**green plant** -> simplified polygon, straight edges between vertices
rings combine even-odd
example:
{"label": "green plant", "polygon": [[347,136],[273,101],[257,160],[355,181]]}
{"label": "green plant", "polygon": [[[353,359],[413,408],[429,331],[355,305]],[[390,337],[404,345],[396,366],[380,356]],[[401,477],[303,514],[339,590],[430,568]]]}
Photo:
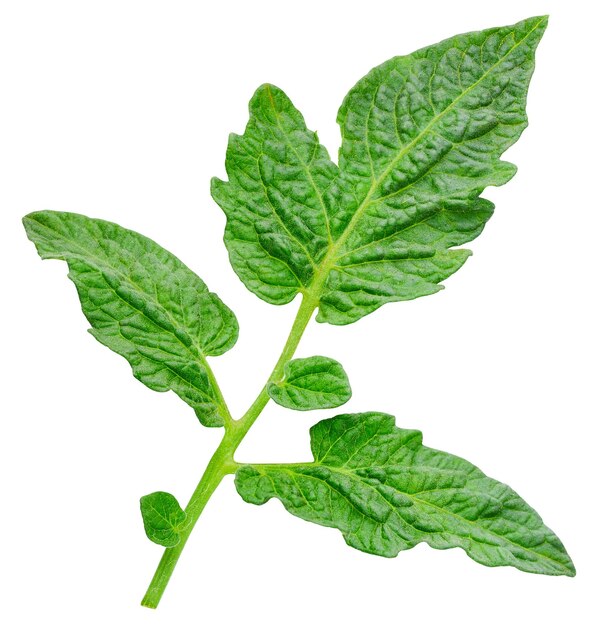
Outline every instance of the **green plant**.
{"label": "green plant", "polygon": [[243,417],[233,419],[207,359],[230,350],[238,336],[236,317],[180,260],[147,238],[111,223],[70,213],[43,211],[24,217],[25,228],[41,257],[65,260],[95,338],[128,360],[136,378],[155,391],[171,390],[192,407],[203,426],[224,428],[224,434],[185,510],[169,493],[157,492],[141,498],[141,512],[149,539],[167,548],[142,603],[156,608],[189,535],[210,497],[225,475],[234,473],[236,488],[244,500],[258,505],[278,497],[288,511],[304,519],[339,529],[350,546],[390,558],[422,541],[438,549],[462,547],[472,559],[489,566],[510,565],[530,573],[574,576],[575,568],[559,539],[512,489],[486,476],[466,460],[423,446],[420,432],[398,428],[392,416],[376,412],[342,415],[321,421],[311,429],[312,461],[286,464],[238,464],[233,458],[237,448],[269,400],[297,410],[338,407],[352,395],[347,377],[340,363],[321,355],[292,359],[304,330],[317,308],[317,321],[340,325],[352,323],[386,303],[432,294],[441,289],[441,282],[461,267],[471,252],[457,247],[477,237],[494,210],[492,203],[479,197],[485,186],[505,184],[516,172],[515,166],[499,159],[526,127],[525,101],[536,49],[548,19],[535,16],[512,26],[461,35],[403,57],[396,57],[371,71],[348,93],[338,113],[343,141],[337,166],[285,94],[271,84],[259,87],[250,103],[250,118],[243,136],[230,135],[226,165],[229,182],[212,179],[212,195],[227,216],[225,242],[233,268],[247,287],[266,302],[284,304],[302,295],[291,333],[267,382]]}

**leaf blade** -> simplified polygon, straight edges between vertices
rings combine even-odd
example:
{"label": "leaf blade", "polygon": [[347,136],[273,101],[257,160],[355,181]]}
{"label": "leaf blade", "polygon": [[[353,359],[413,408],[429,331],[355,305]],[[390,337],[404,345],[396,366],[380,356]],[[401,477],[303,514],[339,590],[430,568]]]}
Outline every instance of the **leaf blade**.
{"label": "leaf blade", "polygon": [[[534,66],[534,52],[547,24],[547,17],[535,17],[511,26],[460,35],[402,57],[395,57],[373,70],[350,91],[339,111],[338,120],[344,137],[338,160],[342,176],[362,199],[348,215],[346,203],[337,204],[331,223],[341,245],[326,283],[335,282],[327,296],[321,297],[319,320],[345,324],[356,320],[384,303],[434,293],[438,284],[462,266],[453,263],[447,248],[469,241],[480,233],[491,213],[482,215],[476,229],[453,242],[442,233],[438,221],[457,217],[457,210],[465,211],[479,205],[478,197],[486,186],[505,184],[515,174],[516,166],[500,161],[501,154],[518,139],[527,124],[525,108],[527,90]],[[363,276],[340,284],[336,276],[344,256],[362,249]],[[408,276],[410,290],[401,297],[397,270]],[[435,256],[448,266],[440,273],[429,266]],[[341,296],[337,313],[331,305],[335,292]],[[383,259],[405,253],[407,257],[384,264]],[[407,258],[414,258],[412,271],[406,271]],[[349,292],[366,296],[362,298],[349,297]]]}
{"label": "leaf blade", "polygon": [[[547,24],[547,16],[529,18],[514,25],[459,35],[403,57],[395,57],[370,72],[347,95],[337,115],[344,141],[339,153],[339,167],[329,163],[328,155],[285,94],[277,89],[288,118],[297,120],[297,130],[319,156],[313,167],[323,172],[315,203],[307,205],[301,201],[314,195],[314,181],[296,163],[279,160],[284,167],[269,168],[266,177],[254,171],[247,175],[242,169],[244,161],[230,143],[226,164],[229,182],[213,181],[211,194],[227,215],[226,242],[234,268],[249,289],[265,300],[279,305],[289,301],[300,291],[319,301],[318,322],[350,324],[385,304],[436,293],[444,281],[462,266],[471,252],[452,248],[478,237],[495,206],[479,197],[486,186],[505,184],[516,173],[515,165],[499,160],[502,153],[517,140],[527,124],[525,109],[527,91],[534,66],[534,52]],[[250,158],[289,153],[290,143],[278,134],[270,116],[258,115],[251,105],[251,116],[242,139],[246,144],[255,126],[257,144]],[[269,210],[256,213],[250,193],[262,183],[279,188],[291,176],[291,197],[275,195],[283,217],[279,222]],[[237,239],[247,238],[252,248],[239,250]],[[328,218],[328,226],[321,232],[313,229]],[[260,197],[257,207],[272,203],[269,198]]]}
{"label": "leaf blade", "polygon": [[226,163],[229,183],[213,178],[210,193],[228,217],[224,238],[234,269],[247,287],[269,303],[282,304],[291,301],[299,291],[308,284],[331,239],[324,193],[339,172],[315,134],[308,130],[301,114],[282,91],[273,85],[263,84],[255,93],[249,104],[250,118],[243,136],[230,135]]}
{"label": "leaf blade", "polygon": [[278,497],[289,512],[308,521],[340,529],[348,545],[369,553],[391,557],[424,541],[436,549],[460,547],[474,560],[488,566],[510,565],[527,572],[554,575],[575,575],[574,567],[563,545],[553,532],[544,525],[539,515],[509,487],[484,475],[478,468],[461,458],[423,446],[421,432],[397,428],[393,416],[378,413],[344,415],[320,422],[311,429],[311,443],[314,459],[312,463],[242,466],[236,474],[235,481],[238,492],[247,503],[262,504],[272,497]]}
{"label": "leaf blade", "polygon": [[156,544],[169,548],[177,545],[180,541],[180,533],[186,524],[187,516],[174,496],[170,493],[159,491],[147,495],[140,498],[140,509],[147,537]]}
{"label": "leaf blade", "polygon": [[302,411],[337,407],[347,402],[351,396],[351,390],[348,378],[341,364],[333,359],[321,356],[290,360],[284,367],[284,379],[278,383],[268,383],[267,388],[270,397],[278,404],[286,408]]}
{"label": "leaf blade", "polygon": [[148,238],[112,223],[72,213],[45,211],[29,214],[23,220],[27,234],[43,259],[66,260],[70,271],[68,276],[75,284],[84,313],[91,325],[90,333],[99,341],[128,360],[135,377],[151,389],[160,392],[171,390],[193,408],[201,422],[207,426],[222,426],[227,411],[205,357],[219,355],[230,349],[237,339],[238,327],[234,314],[225,306],[216,294],[210,293],[202,280],[173,255]]}

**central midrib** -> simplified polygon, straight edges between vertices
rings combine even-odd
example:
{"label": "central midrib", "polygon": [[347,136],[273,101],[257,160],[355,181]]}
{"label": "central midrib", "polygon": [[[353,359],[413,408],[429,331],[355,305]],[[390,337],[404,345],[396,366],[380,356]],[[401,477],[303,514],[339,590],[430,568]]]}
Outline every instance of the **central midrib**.
{"label": "central midrib", "polygon": [[[332,235],[330,229],[330,225],[327,208],[324,199],[324,194],[321,193],[314,179],[311,174],[309,165],[304,162],[299,153],[290,141],[288,134],[283,127],[275,102],[273,95],[271,91],[271,86],[267,83],[266,88],[267,96],[270,102],[276,117],[277,124],[287,143],[290,148],[303,169],[305,174],[313,188],[319,201],[323,211],[328,243],[329,248],[333,244]],[[319,146],[317,137],[314,151],[316,152]],[[312,264],[316,267],[315,263]]]}
{"label": "central midrib", "polygon": [[342,247],[369,205],[374,200],[373,196],[387,177],[391,174],[396,166],[427,134],[431,129],[471,91],[476,87],[520,46],[524,43],[531,34],[536,31],[545,18],[541,18],[518,42],[513,45],[507,53],[482,74],[482,76],[459,95],[440,113],[433,118],[417,136],[400,151],[384,171],[371,185],[366,195],[354,213],[349,223],[341,235],[333,244],[327,248],[327,253],[307,291],[314,299],[319,301],[324,283],[329,274]]}
{"label": "central midrib", "polygon": [[[137,291],[141,296],[145,296],[154,306],[162,310],[173,328],[178,329],[178,323],[149,292],[144,290],[120,270],[111,264],[108,259],[103,259],[77,241],[68,240],[81,250],[89,259],[83,257],[75,259],[90,266],[104,276],[106,268]],[[138,308],[132,302],[125,298],[107,283],[110,291],[123,302],[153,323],[163,332],[173,337],[197,357],[198,361],[204,366],[210,385],[213,381],[209,365],[198,343],[191,336],[189,345],[183,341],[178,335],[162,325],[159,321]],[[179,372],[173,370],[165,363],[158,361],[159,365],[163,365],[173,374],[212,401],[223,417],[230,414],[221,396],[217,391],[217,384],[212,384],[214,396],[205,392],[196,385],[194,381],[179,374]],[[59,231],[36,220],[37,227],[56,233],[68,241]],[[140,352],[141,356],[150,360],[156,362],[152,357],[147,356],[144,352]],[[133,343],[122,334],[119,327],[118,332],[127,342]],[[69,262],[66,255],[64,255],[64,261]],[[134,349],[138,350],[136,345]]]}
{"label": "central midrib", "polygon": [[[268,467],[272,470],[277,469],[293,474],[319,481],[331,488],[332,486],[320,477],[298,471],[302,467],[322,467],[360,481],[375,492],[386,504],[390,508],[397,512],[397,507],[391,503],[371,484],[366,481],[355,472],[337,466],[327,465],[314,461],[294,464],[267,464],[261,465],[257,464],[249,465],[259,471]],[[485,530],[493,536],[531,554],[567,569],[565,564],[549,556],[517,543],[504,535],[500,535],[488,528],[480,526],[474,521],[463,517],[451,511],[419,498],[413,494],[409,494],[390,486],[397,493],[411,499],[415,504],[434,509],[444,515],[448,515],[470,525]],[[346,498],[363,516],[373,519],[360,509],[343,494],[338,492],[341,496]]]}

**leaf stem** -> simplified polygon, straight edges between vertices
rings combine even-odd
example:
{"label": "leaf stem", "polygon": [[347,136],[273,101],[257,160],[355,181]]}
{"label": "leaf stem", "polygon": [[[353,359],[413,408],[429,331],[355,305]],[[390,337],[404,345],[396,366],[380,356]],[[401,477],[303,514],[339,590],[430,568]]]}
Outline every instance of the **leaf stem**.
{"label": "leaf stem", "polygon": [[256,420],[270,399],[267,390],[268,383],[276,383],[282,380],[284,373],[284,367],[293,357],[309,321],[317,307],[318,301],[306,294],[304,294],[290,332],[280,356],[272,372],[260,393],[241,419],[236,422],[236,426],[238,426],[236,447],[240,443]]}
{"label": "leaf stem", "polygon": [[226,475],[234,473],[239,465],[234,460],[234,453],[268,402],[267,384],[279,382],[283,378],[284,366],[293,356],[309,321],[318,303],[317,299],[308,294],[304,294],[287,340],[279,358],[265,385],[245,414],[240,420],[226,419],[225,435],[210,460],[185,510],[189,522],[180,534],[180,541],[176,546],[166,549],[162,557],[141,604],[149,609],[157,607],[188,539],[198,519],[213,493]]}
{"label": "leaf stem", "polygon": [[226,428],[233,419],[230,412],[218,382],[214,374],[205,357],[203,357],[203,362],[211,385],[214,391],[215,396],[218,401],[218,410],[224,422]]}
{"label": "leaf stem", "polygon": [[209,462],[204,473],[195,490],[185,510],[189,522],[180,534],[180,541],[176,546],[166,549],[161,559],[141,604],[149,608],[156,608],[163,594],[192,530],[205,506],[225,475],[235,471],[235,465],[228,454],[231,445],[227,430],[224,437]]}

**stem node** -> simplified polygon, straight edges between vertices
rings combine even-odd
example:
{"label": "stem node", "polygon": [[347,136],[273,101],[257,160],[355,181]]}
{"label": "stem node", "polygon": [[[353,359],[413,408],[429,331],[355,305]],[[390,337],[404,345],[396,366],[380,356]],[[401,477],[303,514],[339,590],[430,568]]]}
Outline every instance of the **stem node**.
{"label": "stem node", "polygon": [[240,420],[229,419],[229,411],[225,410],[227,414],[224,437],[211,458],[185,510],[187,517],[190,521],[180,534],[180,541],[176,546],[166,549],[161,559],[141,604],[146,607],[156,609],[159,603],[191,532],[207,503],[225,475],[234,473],[239,465],[234,459],[234,453],[268,402],[267,383],[281,380],[285,365],[293,356],[309,321],[317,305],[317,301],[306,293],[302,300],[284,348],[267,382],[255,400]]}

